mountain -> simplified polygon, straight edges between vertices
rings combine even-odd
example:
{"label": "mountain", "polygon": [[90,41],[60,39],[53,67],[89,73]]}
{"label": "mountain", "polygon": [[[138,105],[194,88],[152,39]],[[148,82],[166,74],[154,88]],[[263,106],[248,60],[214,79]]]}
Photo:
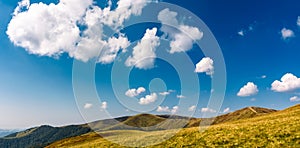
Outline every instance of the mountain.
{"label": "mountain", "polygon": [[[294,106],[284,110],[278,111],[256,107],[249,107],[217,117],[214,125],[207,127],[205,131],[200,131],[198,127],[184,128],[171,138],[157,145],[149,147],[299,147],[300,143],[300,105]],[[129,130],[115,130],[106,132],[106,138],[114,138],[114,136],[119,135],[116,141],[113,143],[105,139],[93,132],[74,137],[64,139],[51,144],[46,148],[67,147],[124,147],[115,143],[129,143],[138,146],[145,146],[153,141],[147,139],[163,138],[166,134],[174,132],[173,130],[155,131],[138,133],[132,134],[133,131]],[[200,119],[193,119],[191,121],[197,121]]]}
{"label": "mountain", "polygon": [[19,148],[24,147],[22,148],[31,147],[43,147],[51,143],[65,138],[77,136],[91,131],[89,127],[86,125],[71,125],[69,126],[60,127],[42,126],[28,129],[24,131],[11,134],[2,138],[0,138],[0,147],[3,148]]}
{"label": "mountain", "polygon": [[6,136],[10,134],[15,133],[21,130],[15,129],[0,129],[0,138]]}
{"label": "mountain", "polygon": [[92,138],[99,138],[99,135],[91,131],[90,127],[96,131],[104,133],[110,135],[118,135],[118,134],[131,131],[131,132],[148,131],[153,132],[161,130],[167,131],[173,129],[178,129],[183,127],[188,129],[190,128],[197,127],[198,128],[201,122],[207,121],[212,122],[212,125],[216,125],[254,118],[270,114],[276,113],[276,110],[257,107],[247,107],[236,111],[213,118],[200,119],[198,118],[191,118],[173,115],[160,115],[144,114],[140,114],[133,116],[126,116],[113,119],[109,119],[101,120],[89,123],[89,127],[86,124],[82,125],[74,125],[62,127],[41,126],[39,127],[29,129],[24,131],[9,135],[3,138],[0,138],[0,147],[42,147],[54,142],[67,138],[71,139],[77,136],[82,140],[86,140],[87,137]]}

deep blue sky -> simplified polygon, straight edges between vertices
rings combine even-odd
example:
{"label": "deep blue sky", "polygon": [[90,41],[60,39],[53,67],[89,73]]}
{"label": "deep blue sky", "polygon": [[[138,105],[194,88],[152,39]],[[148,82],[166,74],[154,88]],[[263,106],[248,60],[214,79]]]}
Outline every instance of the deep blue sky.
{"label": "deep blue sky", "polygon": [[[297,20],[300,15],[300,2],[295,0],[280,1],[238,0],[221,1],[217,0],[192,0],[180,1],[170,0],[165,2],[172,3],[189,10],[205,22],[216,38],[221,48],[225,60],[227,75],[227,87],[223,105],[220,112],[229,107],[231,111],[248,106],[258,106],[279,109],[283,109],[297,103],[289,100],[292,96],[299,96],[297,89],[289,92],[275,92],[270,89],[273,81],[278,80],[287,73],[291,73],[300,78],[300,64],[299,60],[300,50],[300,28],[297,24]],[[79,123],[84,122],[78,110],[73,93],[72,82],[72,69],[73,59],[66,54],[64,54],[58,58],[29,54],[22,47],[18,47],[11,43],[6,33],[7,27],[18,1],[14,0],[8,1],[0,0],[0,116],[0,128],[24,128],[44,124],[59,125]],[[144,95],[149,94],[148,84],[154,78],[158,77],[164,80],[168,88],[174,90],[164,101],[161,105],[171,108],[177,104],[179,99],[175,97],[180,94],[180,85],[178,76],[170,64],[156,59],[154,68],[149,70],[132,69],[129,81],[131,89],[142,86],[147,89]],[[112,64],[97,64],[95,72],[95,80],[98,92],[103,100],[107,102],[109,112],[114,116],[121,116],[129,114],[135,114],[136,112],[129,111],[116,100],[112,90],[110,79]],[[201,117],[201,109],[207,106],[209,95],[211,78],[203,73],[198,73],[201,95],[194,116]],[[128,39],[132,42],[142,38],[146,29],[155,27],[160,28],[161,24],[140,24],[125,29]],[[251,81],[258,86],[259,92],[255,95],[244,97],[237,96],[239,89]],[[187,52],[194,64],[198,63],[204,56],[195,45],[194,48]],[[283,28],[293,30],[294,36],[283,39],[281,32]],[[52,2],[57,3],[58,1],[48,1],[41,1],[47,3]],[[159,114],[154,109],[151,113]],[[106,1],[99,1],[98,4],[102,4]],[[239,31],[243,31],[243,35],[239,35]],[[30,4],[40,1],[34,0]],[[163,34],[160,30],[158,34]],[[262,78],[263,74],[267,78]]]}

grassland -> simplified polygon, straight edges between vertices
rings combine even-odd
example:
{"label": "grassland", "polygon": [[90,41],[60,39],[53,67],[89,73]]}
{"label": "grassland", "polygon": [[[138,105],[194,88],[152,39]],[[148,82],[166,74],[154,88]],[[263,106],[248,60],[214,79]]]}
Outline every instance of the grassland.
{"label": "grassland", "polygon": [[[300,147],[300,105],[296,105],[296,106],[280,111],[246,119],[241,119],[214,125],[206,128],[206,130],[202,132],[198,127],[187,128],[183,129],[176,133],[176,130],[152,131],[147,132],[143,131],[125,130],[119,130],[105,131],[101,133],[106,139],[102,138],[97,134],[92,132],[82,135],[61,140],[49,145],[48,148],[61,147],[72,147],[76,148],[95,147],[125,147],[121,145],[141,146],[165,148],[166,147],[271,147],[269,148],[278,147]],[[154,145],[150,145],[161,140],[164,142]],[[176,134],[172,136],[175,132]]]}

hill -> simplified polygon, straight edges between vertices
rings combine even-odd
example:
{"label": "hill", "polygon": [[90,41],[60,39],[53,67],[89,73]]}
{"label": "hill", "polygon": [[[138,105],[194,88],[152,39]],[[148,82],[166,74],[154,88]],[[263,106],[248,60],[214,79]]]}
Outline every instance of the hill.
{"label": "hill", "polygon": [[91,131],[89,127],[85,125],[71,125],[69,126],[60,127],[42,126],[33,128],[25,130],[25,131],[15,133],[4,137],[5,138],[0,138],[0,147],[3,148],[17,148],[24,147],[22,148],[29,147],[43,147],[51,143],[65,138],[77,136]]}
{"label": "hill", "polygon": [[[300,104],[281,111],[266,110],[262,108],[246,108],[239,110],[235,113],[224,114],[222,118],[219,117],[219,121],[222,121],[223,123],[216,124],[209,127],[203,132],[199,131],[198,127],[187,128],[183,129],[171,138],[157,145],[148,147],[221,147],[219,146],[226,147],[298,147],[300,144]],[[136,146],[145,146],[151,144],[155,139],[166,136],[165,135],[173,132],[172,130],[158,131],[144,132],[140,134],[138,133],[132,134],[133,131],[119,130],[109,131],[110,133],[107,138],[111,137],[115,139],[117,143],[128,144]],[[61,147],[124,147],[106,140],[95,133],[91,132],[86,134],[61,140],[49,145],[48,148]],[[247,118],[243,118],[242,113],[246,115]],[[250,109],[255,115],[249,113]],[[238,116],[235,118],[230,116]],[[117,135],[118,137],[112,137]]]}
{"label": "hill", "polygon": [[15,133],[19,131],[21,130],[13,129],[8,129],[10,130],[6,129],[0,129],[0,138],[6,136],[10,134]]}

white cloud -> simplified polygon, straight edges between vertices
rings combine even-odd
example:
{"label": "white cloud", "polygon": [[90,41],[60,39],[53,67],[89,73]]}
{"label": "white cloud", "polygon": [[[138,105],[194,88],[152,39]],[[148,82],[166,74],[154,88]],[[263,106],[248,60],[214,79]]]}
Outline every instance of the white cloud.
{"label": "white cloud", "polygon": [[155,93],[151,93],[153,94],[147,95],[144,97],[140,98],[139,103],[139,104],[144,105],[145,105],[155,102],[157,99],[157,94]]}
{"label": "white cloud", "polygon": [[238,32],[238,35],[243,36],[244,36],[244,31],[242,30]]}
{"label": "white cloud", "polygon": [[281,31],[282,38],[284,39],[284,40],[289,38],[294,37],[294,32],[292,30],[285,28],[284,27]]}
{"label": "white cloud", "polygon": [[248,82],[245,86],[243,86],[237,94],[237,96],[244,97],[251,96],[257,94],[259,90],[258,89],[256,85],[252,82]]}
{"label": "white cloud", "polygon": [[230,111],[230,108],[228,107],[224,109],[223,112],[224,113],[226,113]]}
{"label": "white cloud", "polygon": [[201,112],[204,113],[206,112],[211,113],[215,113],[217,111],[209,108],[201,108]]}
{"label": "white cloud", "polygon": [[136,89],[135,88],[127,90],[125,93],[126,96],[131,97],[135,97],[146,91],[147,90],[143,87],[140,87]]}
{"label": "white cloud", "polygon": [[108,41],[107,48],[103,48],[105,49],[102,54],[101,56],[100,54],[99,62],[104,63],[110,63],[114,61],[119,51],[119,50],[123,49],[124,52],[126,49],[130,44],[130,43],[126,37],[123,36],[125,35],[122,35],[118,37],[119,38],[113,37],[108,39]]}
{"label": "white cloud", "polygon": [[153,28],[151,29],[147,29],[146,32],[141,40],[133,49],[132,56],[128,57],[128,58],[125,63],[126,66],[134,66],[140,69],[148,69],[153,67],[154,65],[154,61],[156,57],[155,50],[156,52],[156,48],[160,45],[159,37],[157,35],[156,37],[157,29],[157,28]]}
{"label": "white cloud", "polygon": [[191,105],[188,109],[188,111],[193,111],[197,108],[196,107],[194,104],[192,107]]}
{"label": "white cloud", "polygon": [[160,112],[170,112],[170,110],[168,106],[158,106],[157,110],[155,111]]}
{"label": "white cloud", "polygon": [[299,17],[298,15],[297,24],[300,28],[300,16]]}
{"label": "white cloud", "polygon": [[300,101],[300,98],[298,96],[294,96],[290,98],[291,103],[292,102],[296,102]]}
{"label": "white cloud", "polygon": [[208,75],[212,76],[214,72],[214,67],[213,63],[214,63],[212,59],[208,57],[205,57],[201,59],[196,65],[195,72],[199,73],[203,73],[204,72]]}
{"label": "white cloud", "polygon": [[275,91],[276,92],[285,92],[292,91],[298,89],[300,89],[300,78],[298,78],[294,75],[290,73],[288,73],[283,76],[282,77],[280,81],[276,80],[271,84],[271,90]]}
{"label": "white cloud", "polygon": [[266,75],[262,75],[261,78],[264,79],[268,77]]}
{"label": "white cloud", "polygon": [[[119,35],[119,37],[107,38],[103,31],[103,27],[107,26],[114,30],[123,26],[124,21],[128,19],[133,15],[140,15],[147,2],[146,0],[119,0],[117,8],[111,11],[111,5],[103,9],[93,4],[93,0],[61,0],[56,4],[33,3],[29,5],[29,0],[22,0],[15,9],[13,16],[7,28],[6,32],[11,42],[12,42],[17,46],[25,48],[28,53],[43,56],[58,57],[63,53],[68,53],[70,57],[80,60],[85,62],[93,58],[97,58],[101,52],[102,53],[98,60],[102,63],[112,63],[121,47],[124,50],[129,44],[128,40],[125,36]],[[86,26],[86,30],[79,30],[80,25]]]}
{"label": "white cloud", "polygon": [[161,95],[164,96],[171,95],[169,94],[175,91],[173,90],[169,90],[167,91],[158,93]]}
{"label": "white cloud", "polygon": [[179,107],[178,106],[174,106],[171,110],[168,106],[158,106],[157,110],[155,111],[160,112],[167,112],[173,114],[177,113],[179,109]]}
{"label": "white cloud", "polygon": [[250,101],[256,101],[256,98],[251,98]]}
{"label": "white cloud", "polygon": [[30,4],[30,1],[28,0],[23,0],[19,2],[18,1],[18,5],[15,9],[13,15],[16,15],[21,12],[21,10],[25,9],[25,10],[29,8]]}
{"label": "white cloud", "polygon": [[101,109],[107,109],[107,102],[103,101],[105,102],[102,102],[101,107]]}
{"label": "white cloud", "polygon": [[174,106],[171,111],[172,114],[174,114],[178,112],[179,108],[178,106]]}
{"label": "white cloud", "polygon": [[175,96],[180,99],[186,98],[186,96],[180,95]]}
{"label": "white cloud", "polygon": [[84,109],[88,109],[92,107],[94,105],[90,103],[86,103],[84,106]]}
{"label": "white cloud", "polygon": [[[159,12],[158,16],[158,20],[163,24],[160,30],[165,33],[165,36],[167,36],[171,39],[170,46],[171,48],[169,52],[172,54],[173,53],[180,52],[184,52],[190,50],[195,40],[199,40],[203,38],[203,33],[199,29],[195,27],[182,24],[179,23],[176,17],[177,17],[177,12],[171,11],[167,8]],[[175,27],[180,30],[179,31],[168,26],[169,25]]]}

